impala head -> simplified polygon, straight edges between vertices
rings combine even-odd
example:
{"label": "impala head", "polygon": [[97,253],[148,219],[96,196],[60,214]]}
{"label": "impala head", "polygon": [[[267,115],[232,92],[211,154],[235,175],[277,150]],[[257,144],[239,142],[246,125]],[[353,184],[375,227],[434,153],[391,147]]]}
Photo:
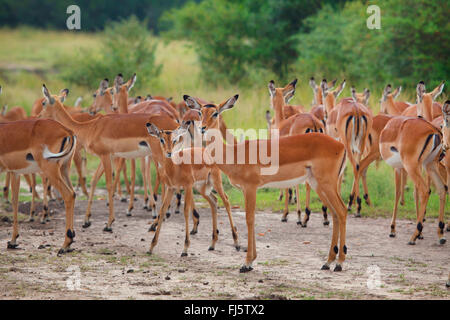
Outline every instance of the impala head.
{"label": "impala head", "polygon": [[63,103],[68,95],[69,91],[68,89],[64,89],[60,91],[59,95],[52,95],[44,84],[43,85],[42,90],[44,98],[43,105],[43,109],[39,116],[45,118],[50,118],[55,119],[56,117],[56,109],[57,107],[64,108]]}
{"label": "impala head", "polygon": [[184,130],[179,128],[175,130],[161,130],[151,123],[149,121],[146,125],[148,133],[155,138],[159,139],[162,151],[166,158],[171,158],[174,152],[176,152],[178,148],[177,147],[181,141],[181,137],[187,132]]}
{"label": "impala head", "polygon": [[128,112],[127,108],[128,104],[128,94],[130,90],[131,90],[135,83],[137,78],[135,73],[125,84],[124,82],[122,74],[118,74],[115,78],[113,87],[112,89],[113,93],[112,110],[117,112],[120,108],[122,113],[126,113]]}
{"label": "impala head", "polygon": [[424,118],[429,121],[433,121],[432,117],[433,103],[438,96],[442,93],[444,87],[445,81],[442,81],[441,84],[436,87],[432,92],[426,93],[425,83],[422,81],[420,81],[416,88],[417,98],[417,111],[418,117]]}
{"label": "impala head", "polygon": [[273,80],[270,81],[268,85],[270,97],[271,99],[271,105],[272,109],[280,108],[281,107],[288,103],[293,97],[294,96],[297,82],[297,79],[296,79],[282,88],[276,88]]}
{"label": "impala head", "polygon": [[94,93],[93,96],[94,100],[92,104],[89,108],[88,110],[91,115],[94,115],[102,110],[102,109],[105,110],[109,109],[112,105],[112,95],[111,88],[108,88],[109,84],[109,80],[106,78],[100,82],[99,87]]}
{"label": "impala head", "polygon": [[226,100],[219,104],[214,104],[210,103],[206,104],[201,104],[194,98],[184,94],[183,98],[189,108],[200,111],[202,115],[201,133],[205,133],[209,129],[219,129],[219,115],[225,111],[233,108],[239,96],[237,93],[236,95]]}
{"label": "impala head", "polygon": [[442,107],[443,120],[443,124],[442,131],[444,140],[443,145],[444,150],[447,151],[450,147],[450,100],[447,100]]}
{"label": "impala head", "polygon": [[397,87],[393,93],[391,84],[388,84],[383,91],[382,96],[380,100],[380,112],[383,113],[389,113],[388,110],[389,105],[393,105],[394,103],[394,99],[396,99],[399,95],[401,92],[402,88],[401,86]]}
{"label": "impala head", "polygon": [[325,108],[325,118],[327,118],[329,113],[334,107],[336,103],[336,100],[338,97],[342,92],[345,87],[346,82],[345,78],[343,81],[337,88],[332,91],[330,91],[330,89],[326,80],[327,79],[323,79],[320,87],[321,87],[323,103]]}
{"label": "impala head", "polygon": [[189,132],[191,139],[193,139],[195,135],[195,133],[200,133],[200,129],[202,125],[202,114],[201,110],[195,109],[190,109],[184,113],[183,117],[181,122],[180,129],[185,130],[185,132]]}
{"label": "impala head", "polygon": [[366,106],[368,106],[368,104],[370,96],[370,90],[366,88],[363,89],[365,90],[361,93],[356,92],[356,91],[355,87],[352,87],[351,90],[352,97],[355,102],[358,102]]}
{"label": "impala head", "polygon": [[[311,77],[309,83],[310,87],[313,89],[314,97],[312,103],[314,105],[322,105],[323,103],[322,91],[321,86],[318,86],[315,81],[314,77]],[[337,79],[334,79],[334,80],[327,83],[328,90],[330,90],[336,85]]]}

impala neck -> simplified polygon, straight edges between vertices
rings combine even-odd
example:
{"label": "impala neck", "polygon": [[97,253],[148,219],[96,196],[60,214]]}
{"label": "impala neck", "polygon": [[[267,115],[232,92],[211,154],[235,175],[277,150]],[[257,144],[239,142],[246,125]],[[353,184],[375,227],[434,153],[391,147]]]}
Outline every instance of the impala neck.
{"label": "impala neck", "polygon": [[126,90],[126,93],[121,93],[119,97],[118,105],[119,109],[119,113],[129,113],[128,110],[128,94]]}
{"label": "impala neck", "polygon": [[84,136],[83,132],[89,125],[92,120],[87,122],[79,122],[73,119],[66,109],[60,105],[58,104],[54,107],[56,108],[55,119],[66,127],[74,132],[80,139],[80,140],[84,141]]}
{"label": "impala neck", "polygon": [[281,123],[281,122],[284,118],[283,110],[285,105],[285,101],[283,96],[277,92],[273,98],[272,103],[275,113],[275,128],[279,128]]}

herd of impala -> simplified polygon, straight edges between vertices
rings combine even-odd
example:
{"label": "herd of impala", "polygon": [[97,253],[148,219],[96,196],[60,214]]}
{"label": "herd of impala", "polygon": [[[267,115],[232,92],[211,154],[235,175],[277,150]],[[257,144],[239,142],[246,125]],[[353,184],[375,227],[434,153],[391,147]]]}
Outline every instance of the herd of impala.
{"label": "herd of impala", "polygon": [[[182,189],[184,193],[185,241],[182,255],[186,257],[191,235],[197,232],[199,216],[193,202],[193,187],[211,206],[212,222],[212,240],[209,250],[214,250],[218,238],[216,193],[220,196],[228,214],[235,248],[240,251],[237,230],[233,222],[230,203],[222,185],[222,174],[226,175],[231,184],[243,191],[248,232],[247,255],[240,272],[251,271],[256,256],[255,233],[255,212],[257,188],[278,188],[285,193],[285,209],[281,220],[286,223],[294,186],[297,204],[298,224],[306,228],[311,212],[309,207],[311,187],[323,203],[324,225],[329,225],[328,212],[334,223],[328,259],[321,269],[327,269],[337,259],[334,271],[340,271],[346,256],[346,218],[353,204],[357,205],[356,216],[360,216],[362,203],[359,186],[361,177],[364,191],[363,198],[367,204],[371,205],[366,182],[367,170],[370,164],[381,159],[394,168],[395,176],[395,200],[389,237],[396,237],[396,218],[398,203],[404,203],[404,190],[408,176],[413,181],[417,220],[417,226],[409,241],[411,246],[421,237],[432,184],[440,199],[437,234],[439,243],[444,245],[444,209],[450,181],[450,157],[445,154],[450,145],[450,100],[442,105],[434,100],[443,92],[444,82],[428,93],[423,82],[418,83],[416,104],[396,101],[402,89],[387,85],[381,95],[379,115],[374,115],[368,105],[370,92],[367,88],[360,94],[352,87],[350,97],[338,99],[346,84],[345,80],[336,87],[336,80],[328,83],[325,79],[318,85],[312,77],[309,83],[314,93],[313,106],[308,113],[303,106],[288,105],[295,92],[297,80],[278,88],[272,80],[268,86],[274,117],[267,110],[266,117],[270,131],[269,139],[248,140],[237,142],[235,138],[230,139],[221,113],[234,107],[240,96],[236,95],[219,104],[186,95],[179,104],[163,97],[129,98],[129,92],[136,82],[136,73],[127,82],[120,73],[110,87],[108,79],[103,79],[93,95],[94,101],[86,111],[78,105],[71,107],[63,104],[69,92],[66,88],[54,96],[43,84],[43,96],[34,103],[30,118],[21,107],[4,108],[0,116],[0,172],[6,172],[4,195],[6,201],[11,187],[14,216],[12,238],[6,246],[11,250],[18,246],[18,198],[21,174],[25,177],[32,193],[30,220],[35,218],[36,174],[42,175],[44,210],[39,214],[42,224],[48,219],[48,198],[52,196],[52,188],[56,189],[64,202],[66,213],[65,240],[58,254],[69,251],[74,238],[74,205],[76,196],[69,175],[72,159],[76,166],[79,186],[89,198],[83,228],[90,227],[91,208],[97,182],[104,173],[107,187],[109,216],[104,232],[111,232],[115,218],[114,201],[115,191],[122,198],[120,179],[122,174],[129,194],[127,216],[131,216],[135,199],[136,159],[140,159],[144,188],[144,208],[154,213],[150,231],[156,231],[148,253],[153,251],[174,195],[176,195],[176,213],[180,210]],[[195,144],[190,142],[195,135],[205,136],[210,130],[218,130],[222,136],[220,157],[207,157],[208,143]],[[254,162],[249,155],[255,142],[259,149],[266,148],[267,155],[278,151],[278,169],[276,174],[261,174],[266,165],[259,152]],[[347,207],[343,201],[340,190],[347,158],[353,171],[353,185]],[[85,151],[100,158],[100,163],[92,178],[89,194],[84,174],[86,163]],[[307,198],[303,220],[298,196],[300,183],[306,184]],[[178,161],[186,155],[194,157],[198,150],[205,156],[196,162]],[[151,162],[155,164],[157,180],[153,189],[150,171]],[[157,215],[156,206],[159,183],[162,191],[162,201]],[[245,151],[244,161],[224,161],[235,158],[240,151]],[[128,180],[126,160],[130,161],[131,172]],[[193,229],[189,232],[189,216],[193,218]],[[277,140],[277,149],[267,142]]]}

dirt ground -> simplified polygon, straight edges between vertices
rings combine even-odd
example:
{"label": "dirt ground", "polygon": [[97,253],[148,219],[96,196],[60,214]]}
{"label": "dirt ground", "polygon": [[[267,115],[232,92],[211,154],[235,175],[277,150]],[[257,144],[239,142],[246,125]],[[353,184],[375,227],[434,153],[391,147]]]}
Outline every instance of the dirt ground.
{"label": "dirt ground", "polygon": [[[172,215],[163,225],[159,241],[152,257],[146,254],[153,236],[148,230],[151,215],[142,209],[142,201],[138,200],[132,217],[125,217],[126,204],[116,200],[116,220],[111,234],[102,231],[107,219],[107,209],[104,201],[96,201],[93,207],[92,227],[81,229],[86,201],[76,201],[75,220],[76,239],[72,246],[75,250],[59,258],[56,253],[63,241],[65,218],[63,209],[54,202],[50,204],[56,212],[48,224],[24,222],[20,224],[19,250],[6,250],[6,242],[11,238],[11,221],[0,221],[0,299],[449,299],[450,291],[445,287],[450,267],[450,244],[437,245],[437,221],[427,221],[424,230],[424,240],[418,240],[417,246],[408,246],[407,242],[415,227],[414,221],[398,220],[397,238],[389,238],[389,219],[356,218],[349,216],[347,226],[347,260],[341,273],[319,270],[327,257],[332,228],[323,226],[321,214],[312,214],[307,229],[296,225],[296,215],[291,214],[287,223],[280,222],[280,213],[258,212],[256,217],[257,247],[258,256],[252,272],[240,275],[239,269],[245,258],[245,252],[235,250],[226,213],[222,207],[219,212],[219,240],[214,251],[208,251],[211,238],[211,216],[208,209],[200,208],[199,233],[191,237],[191,244],[188,257],[180,257],[184,241],[184,219],[182,214]],[[234,219],[238,229],[241,245],[246,246],[245,214],[241,208],[233,209]]]}

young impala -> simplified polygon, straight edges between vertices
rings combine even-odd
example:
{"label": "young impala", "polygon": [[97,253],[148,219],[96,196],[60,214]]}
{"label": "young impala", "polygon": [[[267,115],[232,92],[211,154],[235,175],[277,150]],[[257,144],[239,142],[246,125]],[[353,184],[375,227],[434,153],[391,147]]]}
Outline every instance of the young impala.
{"label": "young impala", "polygon": [[[333,221],[333,234],[327,262],[323,265],[322,269],[329,269],[339,252],[338,260],[334,271],[341,271],[347,250],[345,243],[346,233],[346,220],[347,212],[339,193],[339,180],[344,170],[346,158],[345,151],[343,144],[326,135],[318,133],[312,133],[276,138],[274,133],[273,140],[247,140],[239,144],[216,141],[218,149],[222,151],[222,157],[215,157],[212,165],[218,168],[227,175],[232,185],[242,190],[245,200],[246,221],[248,232],[248,242],[246,262],[239,271],[246,272],[253,270],[252,264],[256,258],[255,218],[256,194],[258,188],[289,188],[301,183],[308,182],[332,213]],[[219,104],[211,104],[203,105],[192,98],[192,105],[202,111],[202,129],[206,134],[209,129],[218,127],[218,116],[223,112],[232,108],[238,99],[237,95]],[[270,159],[279,159],[278,163],[271,162]],[[243,152],[244,158],[238,157]],[[184,101],[191,99],[187,96]],[[269,156],[269,160],[264,155]]]}

